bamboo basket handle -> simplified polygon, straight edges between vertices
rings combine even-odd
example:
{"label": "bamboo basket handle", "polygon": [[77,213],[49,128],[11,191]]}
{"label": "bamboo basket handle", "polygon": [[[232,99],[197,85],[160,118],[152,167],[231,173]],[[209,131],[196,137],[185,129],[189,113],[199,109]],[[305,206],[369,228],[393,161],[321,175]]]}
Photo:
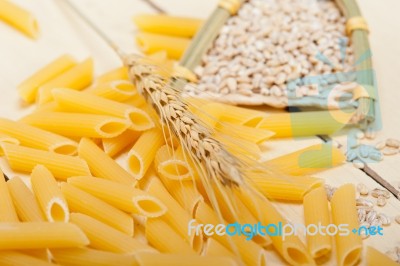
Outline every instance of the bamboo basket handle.
{"label": "bamboo basket handle", "polygon": [[370,53],[370,46],[368,36],[369,31],[366,23],[362,16],[356,0],[336,0],[337,4],[347,19],[346,30],[354,46],[356,76],[356,81],[360,86],[362,93],[359,93],[357,114],[362,118],[360,126],[365,127],[369,124],[375,122],[375,100],[377,97],[375,75],[374,77],[372,59]]}
{"label": "bamboo basket handle", "polygon": [[190,45],[183,55],[180,61],[180,65],[192,71],[200,64],[202,56],[205,54],[210,47],[229,17],[235,14],[241,6],[245,0],[220,0],[219,4],[194,37]]}

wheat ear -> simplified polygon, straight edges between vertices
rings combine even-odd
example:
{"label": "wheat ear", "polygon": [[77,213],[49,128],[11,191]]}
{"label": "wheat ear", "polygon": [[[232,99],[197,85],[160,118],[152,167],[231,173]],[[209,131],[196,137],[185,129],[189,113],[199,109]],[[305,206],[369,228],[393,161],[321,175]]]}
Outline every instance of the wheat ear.
{"label": "wheat ear", "polygon": [[167,123],[177,138],[182,140],[189,153],[205,167],[208,175],[219,180],[221,184],[230,186],[232,185],[236,186],[242,183],[242,176],[238,168],[236,159],[225,149],[221,143],[212,137],[212,132],[206,127],[199,122],[189,109],[183,98],[178,91],[166,85],[170,81],[156,72],[154,66],[140,62],[140,57],[132,55],[125,58],[125,63],[128,67],[131,80],[136,84],[138,90],[154,108],[158,113],[163,123]]}

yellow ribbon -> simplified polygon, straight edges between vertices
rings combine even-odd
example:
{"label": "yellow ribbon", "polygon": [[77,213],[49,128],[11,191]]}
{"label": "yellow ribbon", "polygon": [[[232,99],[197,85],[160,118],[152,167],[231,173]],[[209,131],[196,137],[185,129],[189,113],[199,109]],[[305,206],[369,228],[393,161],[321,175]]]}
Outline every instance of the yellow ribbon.
{"label": "yellow ribbon", "polygon": [[363,17],[359,16],[355,16],[357,17],[352,17],[347,20],[346,25],[346,33],[349,37],[353,31],[356,30],[363,30],[369,32],[369,29],[366,21]]}
{"label": "yellow ribbon", "polygon": [[218,4],[218,6],[227,10],[228,10],[231,15],[235,15],[239,9],[241,5],[241,2],[238,0],[220,0]]}
{"label": "yellow ribbon", "polygon": [[357,87],[353,89],[352,93],[353,95],[353,99],[356,100],[360,98],[369,98],[376,99],[375,90],[376,89],[372,86],[368,85],[358,85]]}
{"label": "yellow ribbon", "polygon": [[174,75],[178,77],[184,78],[189,81],[195,83],[199,82],[198,81],[197,77],[192,71],[187,68],[180,65],[175,65],[174,68]]}

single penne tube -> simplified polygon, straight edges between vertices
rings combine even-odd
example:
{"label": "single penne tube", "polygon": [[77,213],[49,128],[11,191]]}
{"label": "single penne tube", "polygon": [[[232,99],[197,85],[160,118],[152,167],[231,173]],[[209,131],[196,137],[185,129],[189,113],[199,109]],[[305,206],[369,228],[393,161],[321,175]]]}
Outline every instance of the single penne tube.
{"label": "single penne tube", "polygon": [[[257,224],[258,222],[257,220],[246,206],[242,203],[240,199],[233,194],[231,197],[230,203],[226,205],[226,200],[225,198],[218,189],[219,188],[214,188],[215,197],[218,202],[219,209],[225,221],[232,224],[236,223],[243,224]],[[268,235],[254,234],[251,239],[253,241],[262,247],[266,247],[271,245],[271,240]],[[232,205],[234,206],[235,212],[241,214],[238,216],[232,213]]]}
{"label": "single penne tube", "polygon": [[271,138],[271,137],[275,135],[275,133],[271,131],[264,129],[260,129],[252,127],[242,125],[238,125],[222,122],[217,124],[215,128],[216,130],[217,131],[225,135],[255,143],[256,144],[260,144]]}
{"label": "single penne tube", "polygon": [[102,83],[106,83],[119,80],[124,80],[129,81],[128,70],[126,66],[122,66],[117,68],[116,68],[104,73],[98,77],[96,78],[95,83],[98,84]]}
{"label": "single penne tube", "polygon": [[323,143],[310,146],[305,148],[267,161],[262,163],[269,168],[278,170],[282,173],[290,175],[300,176],[312,174],[316,172],[328,169],[339,165],[345,162],[346,158],[342,151],[329,143]]}
{"label": "single penne tube", "polygon": [[167,145],[164,145],[158,149],[155,156],[154,161],[154,165],[156,170],[158,174],[166,178],[174,180],[189,180],[193,176],[191,168],[188,162],[183,159],[182,149],[177,150],[175,151]]}
{"label": "single penne tube", "polygon": [[78,137],[109,138],[115,137],[123,133],[130,125],[126,119],[119,118],[112,116],[93,114],[74,113],[56,112],[36,112],[21,119],[22,122],[65,136]]}
{"label": "single penne tube", "polygon": [[145,226],[145,235],[148,242],[154,247],[158,250],[163,253],[191,254],[197,254],[191,247],[188,242],[185,241],[170,225],[160,218],[154,218],[152,219],[147,219]]}
{"label": "single penne tube", "polygon": [[117,265],[130,266],[137,266],[136,260],[133,256],[129,255],[122,254],[118,254],[111,252],[86,248],[66,248],[64,249],[52,249],[51,252],[54,261],[60,265],[79,266],[113,266]]}
{"label": "single penne tube", "polygon": [[148,252],[156,252],[153,248],[125,234],[114,228],[91,217],[84,214],[78,213],[71,213],[70,219],[72,223],[78,226],[86,235],[90,241],[89,246],[96,249],[118,253],[125,253],[132,254],[145,251]]}
{"label": "single penne tube", "polygon": [[[230,250],[238,255],[239,259],[246,265],[265,265],[266,261],[264,250],[258,245],[254,241],[250,241],[246,240],[244,236],[237,236],[220,235],[214,234],[213,237],[223,245]],[[215,211],[205,202],[201,202],[196,209],[195,218],[199,223],[206,224],[211,224],[215,226],[219,224],[228,224],[223,220],[221,220]],[[189,231],[191,234],[195,234],[196,232]]]}
{"label": "single penne tube", "polygon": [[43,165],[52,172],[55,177],[59,179],[65,179],[71,176],[84,175],[91,175],[89,168],[86,162],[79,158],[67,155],[58,154],[51,152],[34,149],[11,144],[1,143],[0,148],[4,153],[11,168],[16,171],[26,172],[30,173],[36,165],[40,164]]}
{"label": "single penne tube", "polygon": [[31,179],[31,184],[33,191],[35,194],[42,212],[45,216],[47,221],[52,222],[68,222],[69,218],[69,209],[66,201],[59,187],[57,182],[51,172],[47,168],[42,165],[38,165],[32,170]]}
{"label": "single penne tube", "polygon": [[328,111],[318,111],[306,112],[286,113],[270,114],[257,125],[257,128],[262,129],[266,129],[275,132],[274,138],[307,136],[322,135],[329,135],[342,129],[349,121],[353,114],[354,113],[347,113],[340,110],[332,110]]}
{"label": "single penne tube", "polygon": [[132,98],[125,101],[123,102],[126,104],[139,108],[143,109],[145,111],[153,118],[149,112],[147,106],[146,100],[139,94],[137,94],[132,97]]}
{"label": "single penne tube", "polygon": [[50,261],[49,254],[49,253],[48,249],[29,249],[27,250],[21,250],[21,252],[27,255],[37,258],[41,260],[48,261]]}
{"label": "single penne tube", "polygon": [[306,176],[292,176],[284,174],[276,175],[263,172],[253,171],[247,171],[246,176],[251,184],[259,190],[263,194],[269,199],[293,201],[302,201],[305,194],[314,188],[322,186],[324,182],[322,179]]}
{"label": "single penne tube", "polygon": [[[287,221],[268,199],[250,191],[241,189],[236,195],[248,207],[251,212],[258,220],[261,224],[278,226],[280,224],[285,227],[288,223]],[[277,234],[276,236],[271,236],[272,244],[281,256],[291,265],[316,265],[306,247],[296,234],[285,234],[285,236]]]}
{"label": "single penne tube", "polygon": [[17,86],[18,93],[23,100],[29,103],[35,102],[36,95],[39,87],[60,75],[75,66],[77,62],[73,57],[67,54],[65,54],[55,59],[49,63],[38,71],[33,74],[22,82],[22,83]]}
{"label": "single penne tube", "polygon": [[202,195],[197,188],[192,180],[174,180],[164,177],[160,175],[160,178],[167,189],[171,194],[179,203],[183,208],[193,216],[195,210],[200,202],[205,201]]}
{"label": "single penne tube", "polygon": [[355,265],[360,260],[362,249],[362,240],[360,235],[350,232],[354,229],[358,230],[359,226],[358,216],[356,206],[356,194],[354,185],[350,184],[346,184],[339,187],[332,196],[331,201],[332,221],[337,226],[344,225],[348,225],[348,234],[341,234],[339,233],[335,235],[336,249],[337,265]]}
{"label": "single penne tube", "polygon": [[251,109],[219,103],[211,103],[206,106],[202,107],[206,110],[210,107],[211,112],[210,113],[211,116],[216,116],[218,113],[219,121],[233,124],[242,125],[250,127],[255,127],[268,115],[264,112]]}
{"label": "single penne tube", "polygon": [[[312,190],[304,196],[303,204],[304,208],[304,212],[305,222],[306,227],[320,225],[327,228],[330,223],[330,217],[328,201],[325,189],[326,188],[320,187]],[[331,252],[332,248],[332,237],[326,233],[321,233],[317,232],[316,234],[307,234],[307,243],[308,249],[311,255],[314,259],[326,256]]]}
{"label": "single penne tube", "polygon": [[245,160],[251,158],[257,160],[260,158],[261,150],[259,146],[260,145],[258,145],[252,141],[250,141],[239,138],[233,136],[229,136],[216,131],[215,131],[213,135],[219,141],[225,146],[227,150],[234,154],[235,154]]}
{"label": "single penne tube", "polygon": [[39,28],[38,23],[36,19],[32,13],[8,0],[0,0],[0,20],[4,21],[16,29],[28,36],[34,39],[38,37],[39,32]]}
{"label": "single penne tube", "polygon": [[215,256],[209,257],[190,254],[158,254],[140,253],[135,256],[139,264],[145,266],[168,265],[181,266],[185,266],[189,265],[194,266],[214,265],[223,266],[238,266],[238,264],[231,258],[223,256]]}
{"label": "single penne tube", "polygon": [[0,265],[5,266],[16,266],[14,265],[23,266],[55,266],[57,265],[49,262],[21,252],[13,251],[0,251]]}
{"label": "single penne tube", "polygon": [[68,88],[77,90],[81,90],[87,87],[91,84],[93,77],[93,58],[89,58],[74,66],[66,71],[60,75],[43,84],[39,87],[36,99],[36,102],[40,105],[50,101],[53,99],[52,90],[55,88]]}
{"label": "single penne tube", "polygon": [[133,98],[137,93],[136,88],[133,83],[126,80],[116,80],[108,82],[96,84],[89,88],[86,92],[108,99],[119,102],[123,102]]}
{"label": "single penne tube", "polygon": [[101,178],[79,176],[81,177],[72,177],[67,180],[68,183],[85,191],[119,209],[127,212],[142,215],[148,217],[158,217],[164,214],[167,210],[164,204],[159,199],[147,192],[118,183]]}
{"label": "single penne tube", "polygon": [[6,183],[4,175],[0,167],[0,222],[19,222],[18,217],[11,197],[10,192]]}
{"label": "single penne tube", "polygon": [[234,253],[227,248],[222,244],[213,238],[211,236],[209,239],[208,237],[204,246],[204,251],[202,255],[205,256],[219,256],[230,257],[236,259]]}
{"label": "single penne tube", "polygon": [[161,130],[155,127],[154,129],[144,132],[139,138],[128,153],[128,166],[130,171],[135,178],[139,180],[143,177],[148,169],[152,163],[155,157],[157,151],[164,143],[164,136]]}
{"label": "single penne tube", "polygon": [[38,149],[46,150],[54,152],[68,155],[72,155],[76,154],[77,147],[77,143],[67,138],[32,126],[19,122],[14,121],[4,118],[0,118],[0,132],[8,135],[14,138],[18,139],[21,145]]}
{"label": "single penne tube", "polygon": [[148,185],[147,191],[152,194],[157,196],[167,207],[167,212],[160,218],[163,220],[169,225],[183,237],[193,250],[198,253],[202,250],[203,242],[203,236],[201,233],[196,235],[196,234],[189,235],[187,231],[187,227],[189,223],[192,219],[190,214],[171,196],[159,179],[155,178],[152,178]]}
{"label": "single penne tube", "polygon": [[89,244],[89,240],[81,230],[75,224],[60,222],[26,222],[22,223],[0,223],[0,250],[24,250],[28,249],[51,248],[81,247]]}
{"label": "single penne tube", "polygon": [[133,16],[133,20],[137,27],[142,31],[161,34],[177,36],[184,37],[190,37],[194,36],[201,26],[204,20],[193,18],[183,17],[163,15],[157,14],[141,14]]}
{"label": "single penne tube", "polygon": [[97,146],[94,142],[87,138],[82,138],[79,144],[78,149],[78,153],[79,157],[85,160],[89,166],[90,170],[93,175],[111,180],[120,183],[128,185],[133,187],[136,183],[136,179],[124,169],[115,161]]}
{"label": "single penne tube", "polygon": [[117,155],[126,148],[132,146],[137,140],[140,136],[142,132],[138,131],[126,130],[125,132],[116,137],[112,138],[104,138],[102,139],[102,143],[103,149],[106,154],[111,157]]}
{"label": "single penne tube", "polygon": [[180,59],[180,58],[186,49],[189,45],[191,40],[189,38],[170,36],[158,34],[141,32],[136,35],[136,41],[139,47],[143,52],[147,54],[151,54],[159,51],[163,51],[163,50],[167,52],[169,58],[174,59]]}
{"label": "single penne tube", "polygon": [[85,92],[80,92],[68,89],[54,89],[52,92],[55,100],[62,111],[67,112],[88,113],[102,115],[108,115],[126,119],[129,123],[130,129],[140,131],[147,130],[155,126],[149,115],[142,110],[126,104],[107,99]]}
{"label": "single penne tube", "polygon": [[[6,143],[8,143],[18,145],[20,145],[20,141],[19,140],[15,138],[0,132],[0,144],[1,142]],[[1,122],[1,117],[0,120]],[[2,155],[1,153],[0,155]]]}
{"label": "single penne tube", "polygon": [[67,183],[61,183],[61,190],[67,201],[69,208],[72,212],[78,212],[92,217],[132,237],[134,232],[134,227],[133,218],[129,215],[105,202],[78,188]]}
{"label": "single penne tube", "polygon": [[38,203],[34,195],[31,191],[19,177],[15,177],[7,182],[8,188],[12,197],[15,208],[17,213],[20,220],[24,222],[45,222],[45,217],[42,212]]}
{"label": "single penne tube", "polygon": [[399,264],[395,261],[386,255],[387,254],[382,253],[375,248],[371,246],[367,246],[366,257],[366,265],[369,266],[383,265],[388,266],[398,266]]}

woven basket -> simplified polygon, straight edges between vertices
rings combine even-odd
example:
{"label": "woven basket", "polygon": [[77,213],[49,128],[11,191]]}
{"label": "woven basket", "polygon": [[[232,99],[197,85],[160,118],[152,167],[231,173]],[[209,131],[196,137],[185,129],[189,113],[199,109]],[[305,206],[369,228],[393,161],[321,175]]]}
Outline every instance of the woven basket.
{"label": "woven basket", "polygon": [[[245,96],[237,93],[233,93],[222,95],[218,93],[202,92],[196,92],[197,96],[217,101],[227,102],[231,104],[252,105],[267,105],[280,108],[285,107],[316,107],[324,109],[358,107],[359,120],[365,119],[369,122],[373,122],[375,115],[375,79],[373,73],[371,58],[369,50],[368,33],[368,29],[365,22],[362,18],[359,9],[355,0],[336,0],[336,3],[347,20],[346,29],[348,36],[354,47],[354,54],[356,59],[355,66],[355,71],[336,74],[340,81],[336,85],[340,82],[355,81],[358,85],[355,91],[351,93],[350,99],[344,99],[341,101],[335,101],[331,99],[332,93],[336,81],[331,82],[327,87],[322,80],[332,79],[331,75],[324,75],[311,77],[301,78],[289,81],[286,85],[286,94],[280,97],[265,96],[259,95]],[[196,35],[180,61],[180,65],[192,71],[200,64],[202,55],[205,55],[218,35],[220,30],[230,16],[234,14],[230,12],[233,7],[226,4],[236,2],[224,0],[215,10]],[[296,97],[296,87],[300,85],[313,85],[319,87],[317,95]]]}

